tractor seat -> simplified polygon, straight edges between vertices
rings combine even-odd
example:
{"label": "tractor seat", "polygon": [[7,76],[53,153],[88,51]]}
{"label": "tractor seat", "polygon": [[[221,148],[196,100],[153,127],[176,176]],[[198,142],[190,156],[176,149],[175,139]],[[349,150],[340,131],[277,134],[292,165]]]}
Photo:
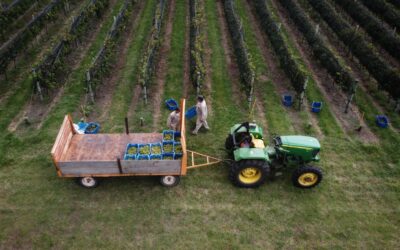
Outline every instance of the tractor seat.
{"label": "tractor seat", "polygon": [[265,147],[264,143],[262,139],[253,139],[252,142],[253,143],[255,148],[265,148]]}

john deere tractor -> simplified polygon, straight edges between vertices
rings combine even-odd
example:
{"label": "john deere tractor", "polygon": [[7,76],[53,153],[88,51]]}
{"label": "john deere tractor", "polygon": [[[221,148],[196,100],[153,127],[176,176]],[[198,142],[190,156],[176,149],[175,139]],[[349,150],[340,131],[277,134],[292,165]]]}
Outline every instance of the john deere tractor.
{"label": "john deere tractor", "polygon": [[307,136],[275,136],[273,139],[273,145],[269,146],[264,146],[263,133],[262,128],[254,123],[245,122],[241,124],[237,124],[232,127],[225,143],[226,148],[234,160],[230,170],[230,178],[234,185],[241,187],[250,188],[257,187],[264,183],[267,178],[273,177],[284,168],[290,167],[294,168],[292,179],[294,186],[301,188],[312,188],[318,185],[321,181],[323,176],[322,172],[319,168],[308,165],[310,162],[319,162],[320,143],[316,138]]}

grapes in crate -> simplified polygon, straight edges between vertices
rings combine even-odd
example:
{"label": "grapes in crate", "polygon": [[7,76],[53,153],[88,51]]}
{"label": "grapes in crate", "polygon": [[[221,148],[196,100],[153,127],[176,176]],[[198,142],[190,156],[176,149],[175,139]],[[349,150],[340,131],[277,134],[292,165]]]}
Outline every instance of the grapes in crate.
{"label": "grapes in crate", "polygon": [[161,154],[161,146],[159,145],[155,145],[157,146],[152,146],[152,154],[159,155],[157,154]]}
{"label": "grapes in crate", "polygon": [[164,152],[173,152],[173,145],[171,144],[164,144],[163,147]]}
{"label": "grapes in crate", "polygon": [[128,149],[128,154],[133,155],[137,154],[137,148],[135,147],[131,147],[129,148]]}
{"label": "grapes in crate", "polygon": [[173,156],[165,156],[164,155],[163,160],[173,160]]}
{"label": "grapes in crate", "polygon": [[180,145],[175,145],[175,152],[178,153],[182,153],[182,146]]}
{"label": "grapes in crate", "polygon": [[139,150],[139,153],[143,155],[147,155],[150,154],[150,146],[148,145],[143,145],[145,146],[141,146]]}
{"label": "grapes in crate", "polygon": [[173,134],[169,133],[165,133],[164,136],[164,140],[167,141],[171,141],[173,138]]}

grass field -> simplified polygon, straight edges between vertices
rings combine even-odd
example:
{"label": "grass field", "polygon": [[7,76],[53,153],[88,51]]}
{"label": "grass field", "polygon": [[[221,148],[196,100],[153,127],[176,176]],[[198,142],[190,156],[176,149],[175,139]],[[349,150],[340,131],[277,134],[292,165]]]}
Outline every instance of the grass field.
{"label": "grass field", "polygon": [[[96,189],[84,189],[71,179],[58,178],[50,156],[50,151],[65,113],[72,113],[77,123],[81,117],[80,110],[85,94],[84,76],[91,60],[102,45],[109,29],[124,0],[114,0],[88,33],[87,38],[76,50],[83,53],[69,63],[73,71],[67,75],[61,97],[49,104],[40,127],[22,123],[12,132],[8,125],[32,103],[31,78],[28,67],[38,61],[40,52],[34,50],[11,71],[15,86],[1,76],[0,89],[0,186],[0,249],[282,249],[399,249],[400,215],[400,138],[397,128],[379,129],[372,120],[378,112],[385,112],[399,122],[398,115],[380,102],[371,102],[373,95],[361,88],[357,93],[354,105],[363,112],[366,125],[378,139],[378,142],[364,142],[354,133],[347,133],[336,120],[331,108],[335,103],[328,103],[319,115],[311,114],[307,106],[300,111],[283,107],[280,102],[280,90],[294,91],[275,57],[269,58],[274,52],[265,36],[261,41],[257,19],[251,1],[235,0],[235,7],[242,23],[246,40],[256,71],[255,89],[263,114],[256,113],[250,118],[245,95],[240,88],[238,79],[234,79],[227,57],[235,63],[234,55],[229,54],[221,38],[225,35],[231,47],[229,34],[222,29],[221,22],[226,22],[217,12],[223,8],[222,1],[200,0],[205,12],[205,27],[210,84],[203,89],[210,111],[209,118],[210,132],[201,131],[197,136],[187,135],[188,148],[224,159],[228,157],[224,149],[225,138],[232,125],[253,118],[259,123],[267,124],[264,133],[267,143],[273,134],[305,134],[318,137],[322,145],[320,166],[323,170],[325,180],[313,190],[300,190],[291,184],[291,169],[256,189],[243,189],[233,186],[228,179],[229,165],[221,164],[202,169],[190,170],[177,187],[163,188],[155,177],[105,178]],[[141,1],[134,4],[127,25],[132,25],[130,35],[122,34],[115,53],[123,64],[110,69],[111,80],[101,83],[107,86],[97,97],[110,99],[90,118],[101,121],[102,133],[120,133],[124,131],[124,117],[129,116],[133,131],[163,131],[168,112],[163,103],[164,99],[186,97],[189,107],[195,103],[195,90],[187,75],[188,56],[187,52],[189,1],[170,0],[166,8],[161,37],[166,32],[167,20],[172,21],[172,32],[168,39],[160,39],[161,47],[165,43],[171,44],[169,48],[158,53],[156,63],[164,57],[166,72],[161,88],[150,86],[149,105],[144,105],[138,79],[140,61],[150,33],[157,0]],[[311,80],[307,95],[308,101],[324,98],[318,85],[312,80],[316,77],[303,61],[296,46],[300,39],[283,25],[282,30],[290,50],[294,53]],[[54,22],[43,47],[51,49],[50,42],[61,33],[66,17]],[[162,100],[159,107],[154,105],[156,91]],[[189,120],[186,125],[189,133],[196,121]],[[279,21],[278,9],[272,7],[274,17]],[[154,109],[162,110],[159,118],[154,116]],[[144,118],[146,126],[140,127],[140,117]],[[322,35],[330,31],[321,25]],[[159,80],[159,72],[152,77]],[[339,48],[335,42],[332,47]]]}

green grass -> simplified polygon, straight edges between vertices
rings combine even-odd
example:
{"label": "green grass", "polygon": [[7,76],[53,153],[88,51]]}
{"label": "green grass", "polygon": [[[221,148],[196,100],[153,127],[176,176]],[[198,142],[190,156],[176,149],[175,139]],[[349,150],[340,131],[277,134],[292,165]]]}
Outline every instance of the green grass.
{"label": "green grass", "polygon": [[[78,186],[73,180],[57,178],[49,153],[65,113],[75,111],[84,93],[79,77],[93,53],[100,47],[106,27],[102,28],[79,68],[72,74],[61,100],[52,111],[41,130],[30,134],[19,135],[5,132],[0,138],[0,248],[73,249],[165,249],[273,249],[277,248],[296,249],[365,249],[399,249],[398,234],[400,229],[399,212],[400,172],[399,135],[378,129],[383,135],[380,145],[367,145],[343,137],[325,136],[322,142],[322,161],[318,164],[324,171],[324,180],[318,188],[311,190],[300,190],[291,186],[290,169],[273,182],[269,182],[257,189],[240,189],[231,185],[227,177],[228,169],[223,163],[209,168],[190,171],[182,180],[179,186],[169,189],[160,186],[155,177],[115,178],[104,179],[96,189],[86,190]],[[209,119],[211,131],[201,133],[197,136],[188,135],[188,148],[226,159],[223,147],[224,140],[230,126],[248,116],[246,111],[239,108],[235,103],[221,39],[221,33],[215,0],[205,0],[208,43],[211,49],[212,89],[206,100],[212,100],[212,113]],[[101,125],[105,132],[123,131],[123,127],[115,127],[129,110],[135,76],[133,66],[137,65],[138,56],[145,41],[156,1],[147,1],[128,54],[127,66],[123,70],[112,102],[113,108],[108,121]],[[184,19],[185,7],[177,1],[165,93],[178,99],[182,80],[182,49],[184,45],[178,42],[184,35]],[[269,107],[265,107],[267,116],[277,119],[286,119],[276,98],[272,84],[262,86]],[[263,74],[267,71],[245,18],[244,26],[257,69]],[[358,105],[373,113],[373,106],[359,93],[357,97]],[[290,128],[280,128],[281,121],[269,121],[268,125],[290,133]],[[244,13],[240,4],[236,4],[240,13]],[[189,120],[187,130],[193,124]],[[189,104],[194,102],[191,96]],[[111,21],[111,16],[104,25]]]}

